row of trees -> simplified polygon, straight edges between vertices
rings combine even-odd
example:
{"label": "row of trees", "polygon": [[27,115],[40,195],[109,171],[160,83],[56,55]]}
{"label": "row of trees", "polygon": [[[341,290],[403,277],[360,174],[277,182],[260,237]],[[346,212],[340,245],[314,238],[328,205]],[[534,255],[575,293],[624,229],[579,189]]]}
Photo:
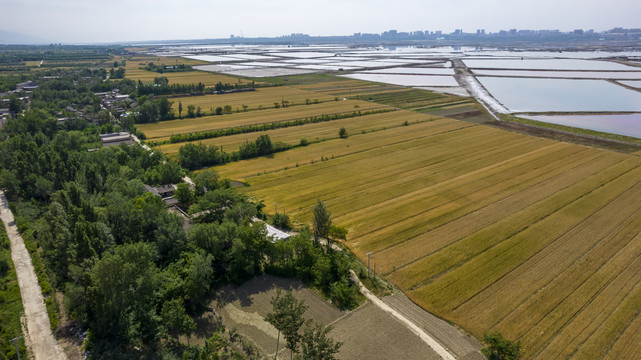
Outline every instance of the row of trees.
{"label": "row of trees", "polygon": [[386,109],[380,110],[362,111],[357,111],[346,113],[314,116],[301,119],[281,121],[259,124],[234,127],[223,129],[210,130],[206,131],[171,135],[169,142],[174,143],[193,141],[227,136],[244,133],[258,132],[303,125],[332,121],[388,112],[394,110]]}
{"label": "row of trees", "polygon": [[140,69],[148,71],[161,73],[178,72],[192,71],[193,70],[191,66],[183,64],[167,65],[157,65],[150,61],[145,67],[141,67]]}
{"label": "row of trees", "polygon": [[255,141],[247,141],[240,146],[239,150],[231,153],[224,152],[222,148],[214,145],[210,145],[190,143],[180,147],[178,155],[179,162],[181,166],[187,169],[192,170],[223,164],[234,161],[267,155],[288,149],[291,146],[278,142],[273,144],[268,134],[259,136]]}

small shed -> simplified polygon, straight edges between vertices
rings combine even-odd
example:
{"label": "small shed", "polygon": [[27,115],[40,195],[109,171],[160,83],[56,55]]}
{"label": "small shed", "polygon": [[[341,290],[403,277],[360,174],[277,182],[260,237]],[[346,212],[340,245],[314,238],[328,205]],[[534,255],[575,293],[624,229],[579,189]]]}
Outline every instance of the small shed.
{"label": "small shed", "polygon": [[129,132],[117,132],[115,133],[101,134],[100,137],[103,146],[115,146],[119,145],[123,143],[129,145],[133,144],[133,140]]}

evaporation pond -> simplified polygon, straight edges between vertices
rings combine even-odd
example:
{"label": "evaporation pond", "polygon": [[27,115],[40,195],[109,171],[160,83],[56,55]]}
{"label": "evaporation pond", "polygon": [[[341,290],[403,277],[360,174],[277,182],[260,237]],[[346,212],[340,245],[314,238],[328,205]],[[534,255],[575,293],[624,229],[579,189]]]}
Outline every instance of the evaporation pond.
{"label": "evaporation pond", "polygon": [[604,80],[581,80],[522,78],[476,77],[482,84],[496,99],[513,112],[542,112],[551,111],[568,112],[609,111],[634,112],[641,111],[641,93],[611,83]]}
{"label": "evaporation pond", "polygon": [[458,86],[458,83],[453,76],[446,76],[414,75],[388,74],[354,73],[356,74],[344,75],[343,76],[355,79],[405,86],[444,86],[453,87]]}
{"label": "evaporation pond", "polygon": [[629,136],[641,138],[641,113],[634,114],[600,115],[558,115],[550,116],[544,115],[522,116],[521,117],[533,120],[586,129]]}
{"label": "evaporation pond", "polygon": [[608,61],[573,59],[526,59],[522,60],[518,59],[462,59],[468,68],[474,68],[511,69],[554,70],[590,70],[594,71],[603,70],[639,70],[639,68],[632,67]]}

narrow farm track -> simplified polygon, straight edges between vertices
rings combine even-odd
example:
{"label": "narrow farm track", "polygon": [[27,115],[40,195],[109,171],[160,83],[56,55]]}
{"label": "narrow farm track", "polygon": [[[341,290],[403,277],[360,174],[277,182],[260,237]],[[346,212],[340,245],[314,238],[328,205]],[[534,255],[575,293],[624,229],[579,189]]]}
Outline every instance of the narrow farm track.
{"label": "narrow farm track", "polygon": [[13,215],[9,207],[8,201],[4,195],[4,191],[0,190],[0,215],[11,243],[11,253],[17,276],[25,314],[28,333],[25,337],[28,348],[36,360],[59,360],[66,359],[51,331],[51,327],[41,290],[28,252],[15,224]]}
{"label": "narrow farm track", "polygon": [[402,323],[409,329],[417,335],[437,353],[442,359],[449,360],[455,360],[456,358],[453,353],[412,321],[402,314],[384,302],[374,295],[362,284],[353,270],[350,270],[350,276],[352,280],[359,285],[361,293],[367,297],[372,303],[382,310],[390,314]]}
{"label": "narrow farm track", "polygon": [[480,352],[481,344],[471,337],[454,328],[453,326],[424,310],[415,304],[403,294],[396,294],[398,295],[388,296],[381,300],[406,318],[411,319],[415,324],[433,337],[437,341],[445,346],[457,359],[474,360],[481,360],[486,358]]}

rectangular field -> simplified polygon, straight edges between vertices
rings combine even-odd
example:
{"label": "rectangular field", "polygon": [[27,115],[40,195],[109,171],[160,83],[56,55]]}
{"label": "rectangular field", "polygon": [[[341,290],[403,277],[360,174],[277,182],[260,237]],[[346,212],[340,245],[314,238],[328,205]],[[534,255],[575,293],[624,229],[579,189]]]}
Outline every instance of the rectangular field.
{"label": "rectangular field", "polygon": [[501,331],[505,337],[523,342],[525,358],[583,358],[636,356],[641,325],[641,174],[641,157],[533,137],[446,119],[442,119],[312,144],[266,158],[248,160],[216,167],[221,175],[249,183],[242,191],[264,201],[268,210],[276,204],[299,223],[311,223],[311,209],[318,199],[324,200],[336,224],[349,228],[347,246],[364,261],[370,251],[378,272],[386,274],[417,304],[481,337],[485,331]]}
{"label": "rectangular field", "polygon": [[[208,145],[222,146],[225,151],[236,151],[245,141],[253,141],[258,137],[265,134],[270,136],[272,142],[282,142],[292,145],[299,145],[301,138],[306,138],[310,143],[339,138],[338,132],[341,127],[345,128],[350,135],[358,135],[364,132],[380,131],[389,128],[403,126],[404,122],[412,123],[430,121],[437,119],[436,117],[400,110],[397,111],[375,114],[343,119],[265,131],[227,136],[196,141]],[[174,143],[157,146],[164,154],[169,155],[176,154],[185,143]]]}
{"label": "rectangular field", "polygon": [[306,104],[306,100],[313,102],[322,102],[333,101],[334,97],[284,86],[282,87],[259,88],[254,91],[228,94],[196,96],[174,97],[169,100],[173,102],[172,107],[175,114],[178,115],[178,110],[179,102],[183,103],[183,115],[185,114],[189,105],[200,106],[203,112],[209,114],[213,113],[216,107],[223,107],[230,104],[233,112],[244,111],[243,105],[247,105],[247,110],[255,110],[261,108],[266,109],[274,107],[274,102],[282,103],[283,100],[288,102],[290,106],[297,105]]}
{"label": "rectangular field", "polygon": [[360,101],[346,100],[348,101],[329,102],[317,104],[295,106],[283,108],[227,114],[218,116],[214,115],[197,118],[186,118],[147,124],[138,124],[138,129],[146,134],[148,139],[157,140],[167,140],[171,135],[196,132],[242,126],[300,119],[313,116],[327,115],[389,108],[385,105]]}

